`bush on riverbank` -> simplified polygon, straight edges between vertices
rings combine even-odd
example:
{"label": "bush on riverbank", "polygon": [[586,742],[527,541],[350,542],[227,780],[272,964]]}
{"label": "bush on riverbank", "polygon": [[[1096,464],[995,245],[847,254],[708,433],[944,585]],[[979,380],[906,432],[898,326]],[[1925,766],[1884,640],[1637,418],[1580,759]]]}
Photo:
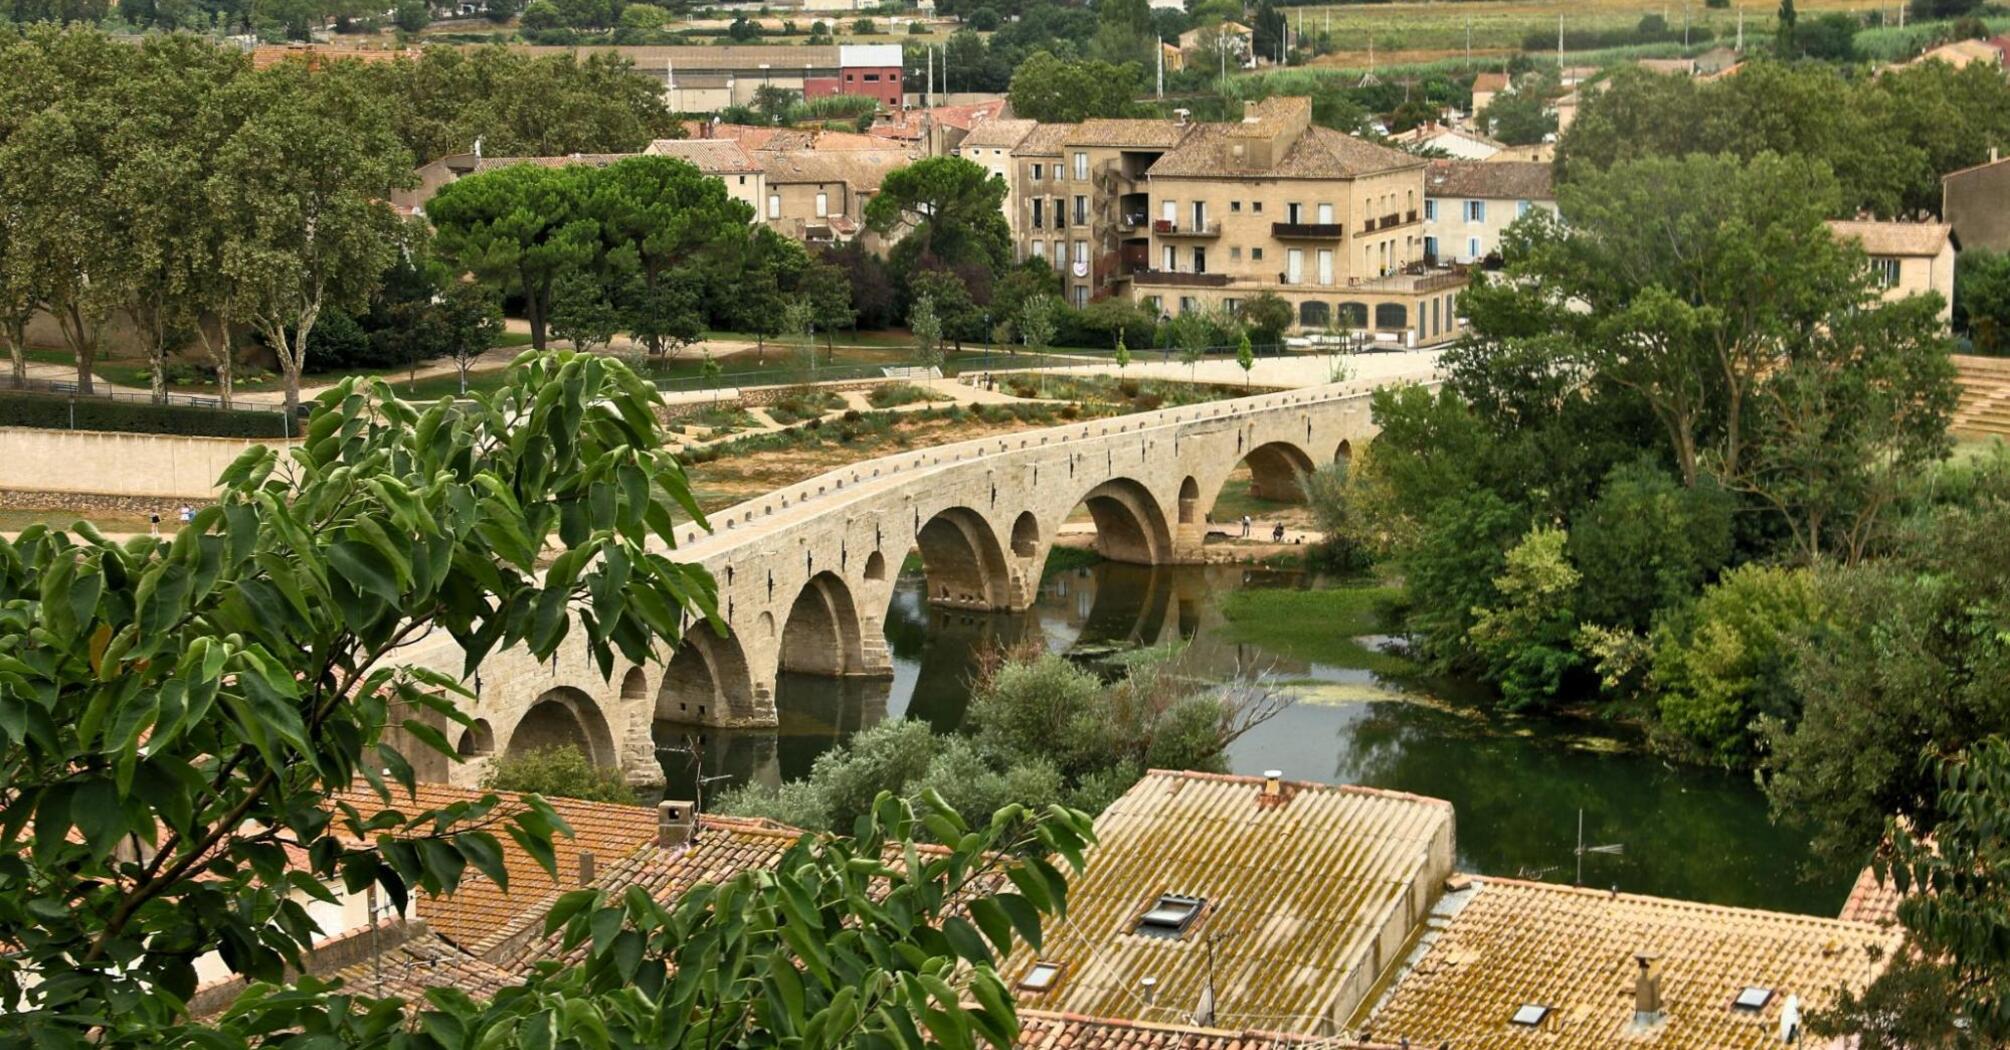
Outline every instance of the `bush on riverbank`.
{"label": "bush on riverbank", "polygon": [[963,734],[938,735],[924,722],[896,718],[873,726],[816,759],[808,778],[775,788],[749,784],[726,793],[719,806],[727,813],[768,818],[815,830],[842,830],[867,811],[880,790],[912,797],[936,790],[966,818],[983,818],[1011,801],[1035,807],[1058,803],[1097,813],[1153,768],[1224,771],[1226,747],[1236,738],[1283,707],[1280,695],[1239,683],[1223,687],[1183,674],[1174,649],[1133,653],[1121,678],[1110,684],[1058,655],[1023,652],[999,662],[976,685]]}

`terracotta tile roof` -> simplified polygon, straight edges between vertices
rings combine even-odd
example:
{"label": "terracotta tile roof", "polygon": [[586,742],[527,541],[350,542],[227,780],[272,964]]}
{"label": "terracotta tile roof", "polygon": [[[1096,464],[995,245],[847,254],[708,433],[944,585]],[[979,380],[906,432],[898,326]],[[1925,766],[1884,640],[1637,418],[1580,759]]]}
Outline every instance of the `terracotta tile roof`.
{"label": "terracotta tile roof", "polygon": [[381,62],[415,58],[419,55],[419,50],[393,50],[327,46],[304,44],[288,44],[256,47],[252,54],[253,69],[262,70],[285,61],[294,60],[306,62],[310,67],[317,68],[326,63],[344,60],[367,62]]}
{"label": "terracotta tile roof", "polygon": [[688,161],[706,174],[752,173],[760,170],[739,142],[728,139],[666,139],[653,141],[644,153],[651,155],[667,156]]}
{"label": "terracotta tile roof", "polygon": [[1831,220],[1828,225],[1838,238],[1857,238],[1866,253],[1875,256],[1933,257],[1945,250],[1952,228],[1948,224],[1844,220]]}
{"label": "terracotta tile roof", "polygon": [[876,191],[888,173],[909,163],[912,159],[905,152],[884,149],[877,151],[792,151],[788,152],[758,151],[754,158],[764,172],[770,184],[843,183],[856,191]]}
{"label": "terracotta tile roof", "polygon": [[[340,977],[349,993],[379,997],[395,996],[422,1005],[426,991],[432,988],[453,988],[478,1000],[487,1000],[505,988],[521,983],[519,976],[457,949],[421,926],[406,940],[371,957],[345,967],[328,976]],[[369,937],[368,929],[351,936]]]}
{"label": "terracotta tile roof", "polygon": [[836,69],[841,64],[838,45],[797,46],[785,45],[581,45],[520,45],[513,49],[535,56],[571,56],[583,59],[594,53],[619,55],[643,70],[661,70],[668,67],[680,73],[685,70],[724,70],[757,72],[763,64],[769,66],[778,74],[797,74],[806,66],[822,69]]}
{"label": "terracotta tile roof", "polygon": [[635,154],[572,154],[561,156],[537,157],[485,157],[477,159],[471,169],[474,174],[525,164],[553,168],[559,168],[580,165],[596,167],[606,167]]}
{"label": "terracotta tile roof", "polygon": [[[1867,984],[1899,945],[1899,934],[1863,924],[1518,881],[1484,878],[1372,1016],[1374,1035],[1427,1047],[1446,1040],[1463,1050],[1540,1046],[1547,1050],[1603,1050],[1640,1041],[1664,1050],[1733,1050],[1778,1046],[1780,1014],[1789,996],[1798,996],[1803,1014],[1827,1002],[1838,987]],[[1637,953],[1658,955],[1665,1019],[1656,1029],[1642,1034],[1632,1028]],[[1771,989],[1771,1000],[1755,1011],[1736,1010],[1732,1001],[1747,987]],[[1524,1003],[1550,1008],[1536,1032],[1509,1020]]]}
{"label": "terracotta tile roof", "polygon": [[1510,85],[1508,74],[1497,72],[1482,72],[1476,76],[1472,89],[1476,93],[1491,91],[1497,93],[1508,89]]}
{"label": "terracotta tile roof", "polygon": [[1425,184],[1427,196],[1443,197],[1523,200],[1555,200],[1552,168],[1550,164],[1523,161],[1507,162],[1452,160],[1432,161],[1426,173]]}
{"label": "terracotta tile roof", "polygon": [[1928,51],[1905,64],[1916,65],[1931,61],[1940,61],[1960,69],[1977,60],[2001,65],[2005,54],[1990,42],[1979,40],[1961,40],[1944,44]]}
{"label": "terracotta tile roof", "polygon": [[[1050,926],[1041,952],[1017,951],[1001,966],[1001,975],[1015,988],[1038,960],[1064,967],[1054,990],[1018,992],[1021,1006],[1096,1016],[1172,1020],[1192,1015],[1206,982],[1211,941],[1218,1024],[1323,1033],[1349,1016],[1388,964],[1452,865],[1453,812],[1448,802],[1364,788],[1285,782],[1270,796],[1262,779],[1154,770],[1100,815],[1085,872],[1071,882],[1067,922]],[[1204,900],[1200,915],[1174,937],[1134,932],[1163,893]],[[1145,976],[1156,979],[1156,1004],[1146,1007],[1136,989]]]}
{"label": "terracotta tile roof", "polygon": [[1067,124],[1041,123],[1025,137],[1013,151],[1014,156],[1059,156],[1064,143],[1074,132],[1079,125]]}
{"label": "terracotta tile roof", "polygon": [[[581,853],[591,851],[602,866],[627,856],[657,836],[657,813],[652,807],[551,798],[548,802],[573,830],[573,836],[555,835],[556,880],[500,830],[496,831],[509,881],[507,891],[471,868],[454,893],[435,897],[415,895],[412,907],[434,932],[463,949],[479,956],[505,922],[535,907],[554,891],[576,887]],[[411,813],[482,798],[485,792],[442,785],[421,784],[414,800],[396,788],[388,806],[367,787],[352,788],[333,797],[354,806],[366,817],[385,808]],[[519,795],[505,792],[491,819],[505,820],[520,808]]]}
{"label": "terracotta tile roof", "polygon": [[1233,139],[1245,126],[1240,124],[1202,124],[1149,168],[1149,177],[1346,178],[1424,165],[1423,158],[1316,125],[1299,134],[1278,161],[1261,171],[1240,170],[1232,151]]}
{"label": "terracotta tile roof", "polygon": [[[656,846],[654,839],[619,860],[604,866],[592,885],[613,892],[640,885],[656,900],[670,903],[698,884],[719,884],[747,870],[772,867],[804,832],[769,821],[702,815],[694,844],[669,848]],[[551,892],[535,906],[501,925],[488,941],[495,961],[506,969],[518,971],[543,958],[576,958],[584,953],[583,947],[569,954],[563,951],[559,936],[542,937],[544,916],[567,886]]]}
{"label": "terracotta tile roof", "polygon": [[1393,1044],[1375,1044],[1263,1030],[1227,1030],[1019,1009],[1020,1032],[1014,1050],[1266,1050],[1317,1046],[1317,1050],[1396,1050]]}
{"label": "terracotta tile roof", "polygon": [[960,143],[958,148],[995,148],[1014,149],[1039,126],[1037,121],[1013,118],[1001,118],[978,123]]}
{"label": "terracotta tile roof", "polygon": [[1903,897],[1896,886],[1880,880],[1874,867],[1866,866],[1859,874],[1839,915],[1841,920],[1885,926],[1897,925],[1897,907]]}
{"label": "terracotta tile roof", "polygon": [[1083,121],[1065,141],[1067,145],[1167,149],[1178,144],[1193,126],[1162,119],[1129,119],[1100,118]]}

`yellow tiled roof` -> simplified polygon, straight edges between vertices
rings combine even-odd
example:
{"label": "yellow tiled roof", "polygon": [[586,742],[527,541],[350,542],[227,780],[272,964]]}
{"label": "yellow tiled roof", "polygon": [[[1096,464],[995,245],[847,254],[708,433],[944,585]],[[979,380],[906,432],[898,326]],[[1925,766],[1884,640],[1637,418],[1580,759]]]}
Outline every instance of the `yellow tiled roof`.
{"label": "yellow tiled roof", "polygon": [[1084,121],[1065,139],[1068,145],[1114,147],[1169,148],[1179,143],[1192,126],[1163,119],[1096,118]]}
{"label": "yellow tiled roof", "polygon": [[1059,155],[1064,143],[1074,132],[1079,125],[1071,124],[1041,123],[1026,135],[1012,151],[1014,156],[1036,156]]}
{"label": "yellow tiled roof", "polygon": [[[1639,1043],[1663,1050],[1733,1050],[1777,1046],[1781,1012],[1789,996],[1798,996],[1803,1014],[1829,1001],[1837,987],[1866,985],[1899,946],[1899,934],[1865,924],[1487,877],[1373,1014],[1371,1029],[1377,1038],[1430,1046],[1446,1040],[1461,1050],[1538,1047],[1548,1050],[1607,1050]],[[1655,1029],[1634,1030],[1635,954],[1658,955],[1665,1019]],[[1746,986],[1773,990],[1771,1001],[1755,1012],[1738,1011],[1731,1004]],[[1524,1003],[1548,1007],[1551,1012],[1537,1029],[1512,1024],[1510,1018]]]}
{"label": "yellow tiled roof", "polygon": [[1020,1031],[1014,1050],[1283,1050],[1316,1045],[1316,1050],[1396,1050],[1393,1044],[1372,1044],[1261,1030],[1227,1030],[1076,1015],[1021,1009],[1018,1013]]}
{"label": "yellow tiled roof", "polygon": [[[345,967],[330,976],[339,977],[348,993],[380,998],[396,996],[423,1008],[426,991],[432,988],[452,988],[478,1000],[487,1000],[505,988],[522,982],[514,974],[467,954],[422,929],[408,939],[373,956]],[[370,932],[366,929],[357,935],[368,938]]]}
{"label": "yellow tiled roof", "polygon": [[1427,163],[1423,158],[1324,127],[1312,126],[1298,135],[1280,157],[1264,170],[1247,170],[1232,149],[1247,129],[1244,124],[1201,124],[1149,167],[1148,174],[1153,177],[1252,178],[1348,178],[1411,167],[1421,168]]}
{"label": "yellow tiled roof", "polygon": [[[1066,921],[1048,923],[1042,952],[1016,951],[1000,972],[1014,988],[1038,960],[1062,964],[1061,977],[1050,992],[1019,991],[1021,1006],[1104,1017],[1177,1020],[1193,1015],[1207,981],[1211,942],[1216,1024],[1323,1033],[1351,1013],[1377,975],[1393,962],[1412,924],[1423,916],[1452,862],[1452,807],[1446,802],[1373,789],[1286,782],[1268,796],[1263,779],[1154,770],[1099,816],[1086,872],[1071,881]],[[1164,893],[1204,899],[1200,916],[1176,938],[1135,933],[1140,918]],[[1155,978],[1156,1000],[1148,1006],[1140,997],[1140,980]]]}
{"label": "yellow tiled roof", "polygon": [[[537,907],[556,891],[576,887],[581,853],[591,851],[602,868],[656,839],[658,814],[650,807],[555,798],[547,800],[573,831],[573,836],[555,835],[556,880],[509,838],[500,825],[522,806],[516,793],[498,792],[504,801],[491,816],[510,885],[506,890],[470,867],[454,893],[438,896],[414,894],[413,907],[433,931],[468,952],[482,955],[500,928],[514,918]],[[486,792],[434,784],[420,784],[415,799],[396,788],[388,806],[368,787],[357,787],[337,794],[333,801],[353,804],[365,817],[388,807],[409,814],[483,797]]]}
{"label": "yellow tiled roof", "polygon": [[1933,257],[1946,248],[1952,227],[1945,223],[1845,220],[1832,220],[1827,224],[1839,239],[1858,239],[1867,255]]}

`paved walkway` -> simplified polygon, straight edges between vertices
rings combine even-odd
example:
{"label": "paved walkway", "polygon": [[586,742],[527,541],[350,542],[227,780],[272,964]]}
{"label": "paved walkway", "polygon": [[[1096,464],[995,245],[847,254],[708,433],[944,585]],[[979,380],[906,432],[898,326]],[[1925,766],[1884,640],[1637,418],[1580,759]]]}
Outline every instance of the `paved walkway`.
{"label": "paved walkway", "polygon": [[1136,352],[1130,365],[1123,371],[1107,360],[1090,365],[1042,370],[1061,373],[1115,375],[1240,386],[1246,382],[1253,387],[1294,388],[1324,385],[1333,381],[1335,363],[1344,363],[1348,370],[1344,379],[1378,382],[1415,377],[1435,370],[1440,351],[1424,350],[1332,356],[1304,353],[1258,358],[1247,376],[1232,358],[1211,357],[1189,367],[1174,356],[1169,361],[1150,351]]}

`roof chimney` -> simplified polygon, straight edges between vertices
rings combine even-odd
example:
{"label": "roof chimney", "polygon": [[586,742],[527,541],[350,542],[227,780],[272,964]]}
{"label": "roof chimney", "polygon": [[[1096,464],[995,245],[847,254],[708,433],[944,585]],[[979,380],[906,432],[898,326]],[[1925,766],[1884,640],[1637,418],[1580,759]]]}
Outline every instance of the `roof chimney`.
{"label": "roof chimney", "polygon": [[1661,988],[1661,976],[1655,966],[1658,956],[1645,953],[1635,954],[1639,969],[1636,978],[1634,1027],[1647,1028],[1660,1024],[1665,1019]]}
{"label": "roof chimney", "polygon": [[1142,997],[1146,1005],[1154,1005],[1157,982],[1156,978],[1147,976],[1141,979],[1139,983]]}
{"label": "roof chimney", "polygon": [[579,856],[579,873],[578,884],[582,887],[590,886],[595,880],[597,873],[597,862],[594,853],[590,851],[582,850]]}
{"label": "roof chimney", "polygon": [[1282,787],[1281,783],[1282,771],[1274,769],[1264,771],[1263,795],[1273,797],[1281,794]]}
{"label": "roof chimney", "polygon": [[658,831],[657,842],[659,847],[670,848],[682,846],[691,840],[695,826],[693,803],[688,801],[666,800],[658,803]]}

